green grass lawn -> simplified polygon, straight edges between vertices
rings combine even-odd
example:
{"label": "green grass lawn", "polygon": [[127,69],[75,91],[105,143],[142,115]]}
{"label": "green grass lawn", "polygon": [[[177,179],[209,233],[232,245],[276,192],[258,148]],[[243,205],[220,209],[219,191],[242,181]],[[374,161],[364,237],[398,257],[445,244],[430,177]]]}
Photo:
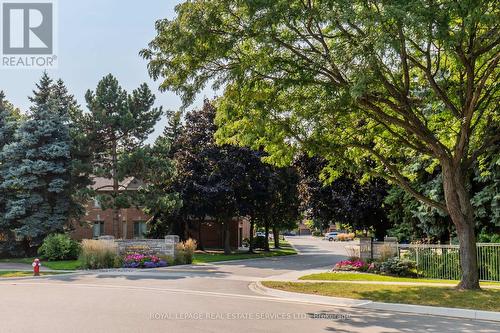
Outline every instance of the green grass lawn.
{"label": "green grass lawn", "polygon": [[[29,271],[0,271],[0,278],[5,278],[20,277],[33,276],[33,272]],[[40,275],[47,275],[62,274],[61,272],[41,272]]]}
{"label": "green grass lawn", "polygon": [[360,284],[317,282],[319,283],[292,282],[266,281],[262,284],[267,287],[286,291],[318,295],[370,300],[381,302],[450,307],[491,311],[500,311],[500,290],[494,289],[487,289],[479,291],[460,291],[450,287],[420,286],[384,285],[376,284]]}
{"label": "green grass lawn", "polygon": [[[245,259],[291,255],[296,254],[296,251],[285,241],[280,241],[280,249],[271,248],[271,252],[258,251],[254,254],[250,254],[245,251],[238,251],[228,255],[224,255],[223,251],[215,251],[199,252],[195,253],[193,263],[196,264],[223,261]],[[81,268],[81,262],[78,260],[50,261],[46,261],[42,260],[42,266],[52,270],[75,270]],[[0,259],[0,262],[32,264],[34,258],[13,258],[11,259]]]}
{"label": "green grass lawn", "polygon": [[[42,266],[52,270],[76,270],[81,266],[81,262],[78,260],[74,260],[52,261],[47,261],[41,260]],[[0,259],[0,262],[17,263],[22,263],[31,265],[34,259],[35,258],[14,258],[10,259]]]}
{"label": "green grass lawn", "polygon": [[[374,274],[366,273],[349,273],[338,272],[334,273],[322,273],[306,275],[299,278],[299,280],[311,280],[334,281],[361,281],[400,282],[430,283],[435,283],[458,284],[458,280],[430,279],[397,277]],[[481,282],[481,285],[491,285],[500,286],[500,282]]]}
{"label": "green grass lawn", "polygon": [[254,254],[250,254],[245,251],[238,251],[233,253],[229,255],[225,255],[222,251],[215,251],[199,252],[195,253],[193,263],[195,264],[234,260],[247,259],[269,257],[288,255],[296,254],[296,252],[287,242],[281,241],[280,242],[281,249],[277,249],[271,248],[271,252],[258,251]]}

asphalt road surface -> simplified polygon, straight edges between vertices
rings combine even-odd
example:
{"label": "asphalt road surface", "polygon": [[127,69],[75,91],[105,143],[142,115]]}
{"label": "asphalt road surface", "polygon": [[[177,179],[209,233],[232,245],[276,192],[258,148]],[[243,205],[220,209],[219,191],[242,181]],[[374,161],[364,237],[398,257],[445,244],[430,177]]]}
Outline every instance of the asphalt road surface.
{"label": "asphalt road surface", "polygon": [[233,262],[199,266],[180,266],[146,271],[114,270],[34,279],[0,280],[0,332],[216,332],[242,333],[248,332],[424,332],[500,332],[500,324],[491,322],[407,314],[298,303],[260,295],[249,289],[249,284],[253,281],[303,275],[305,271],[326,269],[345,256],[344,244],[325,241],[304,236],[287,238],[300,251],[301,255]]}

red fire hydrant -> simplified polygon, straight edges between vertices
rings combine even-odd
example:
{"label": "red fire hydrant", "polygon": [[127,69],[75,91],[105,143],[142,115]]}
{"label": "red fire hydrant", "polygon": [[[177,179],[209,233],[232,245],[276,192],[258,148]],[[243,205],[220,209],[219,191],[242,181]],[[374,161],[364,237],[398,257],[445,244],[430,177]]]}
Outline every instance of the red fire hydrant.
{"label": "red fire hydrant", "polygon": [[39,276],[40,274],[40,268],[41,264],[39,259],[37,257],[32,264],[34,276]]}

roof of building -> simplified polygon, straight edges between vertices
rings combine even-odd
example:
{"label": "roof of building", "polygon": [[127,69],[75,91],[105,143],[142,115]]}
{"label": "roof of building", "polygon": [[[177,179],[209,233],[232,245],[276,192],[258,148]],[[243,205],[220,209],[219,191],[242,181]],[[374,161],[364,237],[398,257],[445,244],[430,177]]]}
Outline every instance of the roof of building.
{"label": "roof of building", "polygon": [[[113,179],[109,178],[99,177],[94,177],[93,180],[94,184],[90,187],[96,191],[113,191]],[[130,191],[137,190],[145,183],[140,180],[134,177],[128,177],[119,182],[119,191],[124,191],[126,190]]]}

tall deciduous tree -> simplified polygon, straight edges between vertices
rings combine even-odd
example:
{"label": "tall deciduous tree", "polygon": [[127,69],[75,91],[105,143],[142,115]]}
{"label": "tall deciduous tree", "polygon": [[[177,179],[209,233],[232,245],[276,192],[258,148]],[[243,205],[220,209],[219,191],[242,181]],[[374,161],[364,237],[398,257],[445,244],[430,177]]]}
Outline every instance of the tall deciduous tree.
{"label": "tall deciduous tree", "polygon": [[[456,233],[452,223],[450,217],[441,211],[430,207],[418,201],[397,187],[392,187],[385,201],[388,208],[389,217],[394,226],[391,233],[403,240],[420,240],[433,241],[440,240],[444,242],[456,239]],[[500,227],[500,164],[498,163],[500,150],[500,145],[492,145],[482,158],[482,168],[476,162],[469,177],[471,201],[474,208],[474,217],[476,232],[480,233],[478,241],[483,242],[489,237],[498,232]],[[431,165],[432,161],[424,161],[407,159],[407,163],[411,165],[417,177],[412,182],[415,188],[419,188],[424,193],[430,193],[443,199],[442,176],[440,168],[435,168],[432,173],[425,170]]]}
{"label": "tall deciduous tree", "polygon": [[[263,227],[266,223],[269,227],[270,221],[272,194],[272,188],[271,184],[272,176],[272,169],[271,165],[262,162],[262,158],[265,156],[265,152],[259,150],[253,151],[247,148],[241,148],[239,152],[238,156],[234,156],[244,165],[246,170],[243,174],[244,179],[241,186],[237,192],[237,198],[240,215],[248,217],[250,225],[249,240],[249,252],[254,253],[254,232],[256,227]],[[267,240],[266,241],[266,248],[269,248]]]}
{"label": "tall deciduous tree", "polygon": [[85,115],[85,121],[89,138],[96,144],[94,153],[95,163],[94,175],[113,179],[112,194],[106,198],[101,198],[106,206],[110,206],[113,210],[113,233],[115,237],[120,237],[119,208],[130,207],[131,203],[128,193],[120,193],[119,182],[129,175],[119,170],[130,170],[127,166],[119,167],[121,154],[132,153],[134,149],[141,147],[161,115],[163,110],[154,107],[155,97],[145,83],[129,94],[120,86],[116,78],[109,74],[102,79],[98,84],[95,92],[88,90],[85,97],[90,113]]}
{"label": "tall deciduous tree", "polygon": [[223,241],[225,253],[231,253],[230,240],[230,230],[229,226],[232,220],[239,215],[238,198],[238,190],[244,179],[244,166],[236,157],[240,148],[229,146],[217,146],[214,137],[216,126],[214,122],[216,110],[207,99],[202,109],[187,114],[184,130],[179,139],[179,148],[175,155],[175,159],[178,175],[176,187],[181,195],[183,206],[181,214],[187,228],[188,221],[197,220],[199,233],[198,237],[202,237],[201,226],[207,216],[212,218],[223,227]]}
{"label": "tall deciduous tree", "polygon": [[289,167],[285,167],[281,168],[273,168],[273,177],[272,196],[270,202],[271,208],[269,217],[270,225],[273,235],[274,245],[275,249],[280,247],[279,236],[279,232],[283,230],[287,230],[295,229],[300,216],[299,208],[300,204],[298,189],[299,176],[295,168]]}
{"label": "tall deciduous tree", "polygon": [[[473,213],[467,181],[472,166],[486,149],[500,141],[498,105],[500,46],[497,3],[491,0],[459,1],[360,1],[356,0],[292,1],[287,0],[263,1],[188,1],[177,6],[177,19],[157,21],[158,35],[141,54],[149,61],[150,74],[156,79],[163,78],[161,88],[175,91],[181,94],[185,103],[191,102],[196,94],[209,81],[226,88],[219,104],[219,133],[222,141],[242,144],[265,145],[272,161],[279,164],[287,163],[301,149],[324,157],[330,162],[331,180],[340,175],[340,170],[364,169],[367,176],[381,176],[400,186],[417,199],[448,214],[455,225],[459,239],[462,276],[459,288],[479,289]],[[411,186],[413,171],[401,162],[406,155],[431,160],[442,168],[444,201],[424,194]]]}
{"label": "tall deciduous tree", "polygon": [[389,187],[383,179],[377,178],[372,179],[363,184],[360,183],[355,174],[343,175],[327,185],[321,181],[321,173],[327,162],[323,159],[316,157],[310,158],[302,154],[295,162],[301,178],[300,185],[300,195],[302,208],[308,217],[319,221],[323,229],[335,222],[347,224],[357,229],[374,228],[376,238],[383,239],[386,234],[389,224],[383,204]]}

